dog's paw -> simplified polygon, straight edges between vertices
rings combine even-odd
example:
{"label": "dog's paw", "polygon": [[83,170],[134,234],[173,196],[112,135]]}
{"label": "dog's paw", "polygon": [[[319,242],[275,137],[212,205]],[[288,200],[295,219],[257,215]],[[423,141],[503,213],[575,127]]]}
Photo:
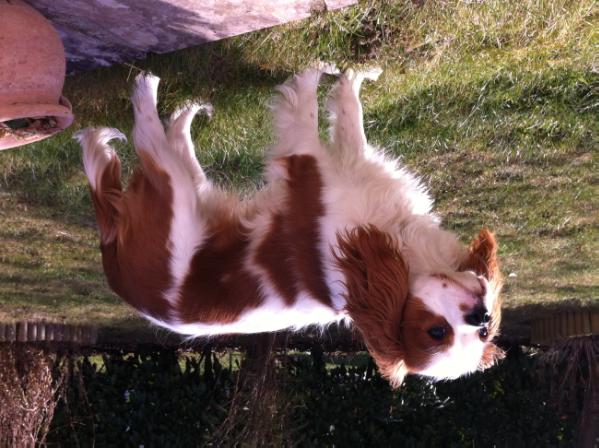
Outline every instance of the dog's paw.
{"label": "dog's paw", "polygon": [[135,85],[137,89],[146,89],[152,91],[157,90],[158,85],[160,81],[160,78],[150,72],[140,72],[135,78]]}
{"label": "dog's paw", "polygon": [[148,72],[142,72],[136,76],[134,83],[132,98],[132,103],[137,110],[142,110],[146,107],[155,107],[157,102],[158,87],[160,80],[160,78]]}
{"label": "dog's paw", "polygon": [[171,122],[175,120],[180,116],[185,113],[190,113],[194,115],[201,112],[206,115],[208,119],[212,118],[214,113],[214,109],[211,103],[205,102],[198,98],[192,99],[186,101],[179,106],[175,110],[171,115]]}
{"label": "dog's paw", "polygon": [[322,73],[330,75],[337,76],[341,74],[341,71],[334,62],[317,61],[314,65],[313,68],[317,70]]}
{"label": "dog's paw", "polygon": [[353,82],[361,82],[365,79],[372,81],[377,81],[383,71],[381,67],[374,67],[357,70],[351,69],[346,70],[345,75],[347,79]]}

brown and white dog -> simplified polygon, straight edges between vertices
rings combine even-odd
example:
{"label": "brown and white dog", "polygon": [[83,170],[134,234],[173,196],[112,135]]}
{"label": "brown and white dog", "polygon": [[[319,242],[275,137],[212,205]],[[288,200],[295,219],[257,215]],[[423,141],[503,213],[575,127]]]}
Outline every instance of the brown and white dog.
{"label": "brown and white dog", "polygon": [[85,129],[78,133],[99,227],[104,270],[111,288],[152,322],[188,336],[265,332],[316,324],[321,326],[346,319],[355,323],[383,375],[398,386],[408,372],[438,378],[452,378],[490,366],[503,352],[492,342],[500,323],[500,278],[495,237],[484,228],[467,249],[459,243],[455,235],[440,228],[439,219],[431,212],[432,200],[418,179],[396,161],[366,142],[359,92],[363,78],[377,79],[378,72],[348,72],[340,77],[329,96],[330,136],[328,143],[319,139],[317,90],[322,71],[311,68],[282,85],[272,106],[277,142],[269,152],[265,172],[267,186],[248,200],[213,186],[198,163],[190,134],[191,121],[198,111],[210,112],[210,105],[190,102],[173,114],[165,130],[156,110],[158,78],[148,74],[138,75],[132,97],[135,119],[133,141],[141,163],[124,191],[120,179],[120,161],[108,141],[124,137],[117,129]]}

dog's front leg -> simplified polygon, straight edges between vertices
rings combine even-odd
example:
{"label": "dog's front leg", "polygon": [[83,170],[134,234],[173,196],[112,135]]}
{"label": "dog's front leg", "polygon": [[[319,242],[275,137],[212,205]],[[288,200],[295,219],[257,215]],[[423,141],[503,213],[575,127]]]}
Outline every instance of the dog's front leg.
{"label": "dog's front leg", "polygon": [[365,71],[356,71],[349,69],[340,78],[332,89],[327,105],[330,116],[331,125],[329,130],[332,149],[335,153],[342,155],[361,154],[367,144],[366,137],[364,133],[362,106],[359,97],[360,88],[364,79],[377,80],[382,70],[376,69]]}
{"label": "dog's front leg", "polygon": [[320,142],[318,132],[318,112],[317,89],[323,70],[316,68],[311,68],[295,76],[277,89],[280,95],[275,98],[271,106],[276,135],[276,144],[271,150],[271,157],[283,157],[293,154],[312,153],[320,147]]}

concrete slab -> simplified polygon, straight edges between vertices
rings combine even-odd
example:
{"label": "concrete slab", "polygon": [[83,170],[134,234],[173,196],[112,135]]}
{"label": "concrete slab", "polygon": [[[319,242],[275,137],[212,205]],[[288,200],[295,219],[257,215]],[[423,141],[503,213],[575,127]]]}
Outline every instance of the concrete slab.
{"label": "concrete slab", "polygon": [[354,4],[356,0],[143,0],[25,0],[52,22],[59,32],[64,42],[67,58],[67,69],[69,73],[143,58],[149,52],[164,53],[220,39],[309,17],[314,11],[331,10]]}

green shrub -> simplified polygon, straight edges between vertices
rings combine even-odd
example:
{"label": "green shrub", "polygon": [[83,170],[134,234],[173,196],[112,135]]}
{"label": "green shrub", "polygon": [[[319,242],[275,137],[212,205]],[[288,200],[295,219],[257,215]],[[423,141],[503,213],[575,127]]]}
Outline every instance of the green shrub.
{"label": "green shrub", "polygon": [[[257,446],[247,436],[251,413],[269,409],[279,417],[269,420],[277,423],[268,437],[276,435],[277,445],[318,446],[559,446],[572,444],[580,406],[574,406],[571,411],[558,412],[552,401],[552,385],[557,380],[539,366],[537,358],[524,353],[517,347],[510,350],[506,361],[488,371],[454,381],[434,383],[418,377],[410,377],[399,391],[393,391],[378,374],[372,362],[360,366],[337,364],[326,370],[324,363],[306,354],[278,356],[270,386],[279,392],[256,394],[252,387],[238,388],[237,373],[223,367],[215,355],[192,356],[167,350],[136,354],[103,354],[101,368],[91,363],[88,356],[74,363],[65,399],[58,405],[49,438],[49,445],[141,446],[199,446],[220,443],[212,437],[223,434],[222,426],[227,424],[227,446],[236,434],[245,434],[237,443],[241,446]],[[233,402],[242,403],[242,413],[236,412],[234,423],[227,419]],[[273,397],[273,403],[256,403],[239,395]]]}
{"label": "green shrub", "polygon": [[[217,358],[212,359],[191,357],[180,358],[176,351],[163,350],[138,354],[104,354],[102,358],[103,364],[101,368],[91,363],[88,357],[73,364],[72,373],[65,398],[58,407],[49,440],[49,445],[141,446],[195,446],[211,439],[211,434],[226,415],[225,407],[232,388],[230,370],[220,368]],[[211,367],[207,369],[201,368],[208,362]]]}

